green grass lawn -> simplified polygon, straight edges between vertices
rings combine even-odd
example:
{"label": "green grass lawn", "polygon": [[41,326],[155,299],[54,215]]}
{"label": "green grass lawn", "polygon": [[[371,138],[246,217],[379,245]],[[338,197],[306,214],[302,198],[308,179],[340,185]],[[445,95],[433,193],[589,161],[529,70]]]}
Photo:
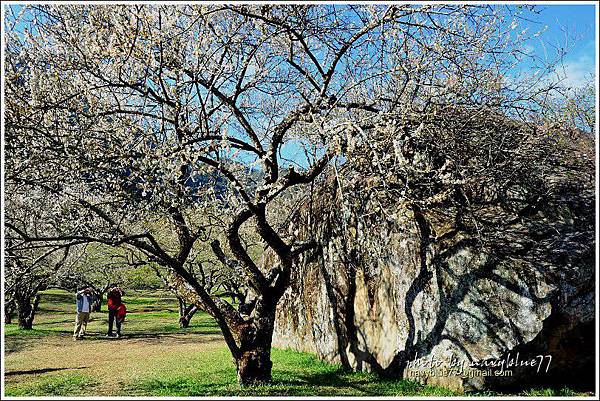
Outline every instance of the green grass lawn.
{"label": "green grass lawn", "polygon": [[[288,350],[274,349],[272,354],[273,366],[273,385],[242,388],[237,384],[235,367],[215,322],[207,314],[200,312],[195,315],[188,329],[178,328],[177,300],[163,292],[129,292],[124,299],[129,311],[123,329],[124,338],[117,340],[103,337],[107,326],[107,312],[95,313],[88,327],[89,336],[83,341],[73,341],[71,337],[74,319],[74,295],[53,289],[43,293],[39,313],[34,322],[34,330],[22,331],[14,324],[5,325],[5,396],[282,396],[443,396],[456,394],[448,390],[424,385],[408,380],[384,380],[370,373],[344,373],[340,366],[323,362],[312,355]],[[568,390],[533,389],[523,394],[533,396],[576,395]],[[472,395],[493,395],[491,392]]]}

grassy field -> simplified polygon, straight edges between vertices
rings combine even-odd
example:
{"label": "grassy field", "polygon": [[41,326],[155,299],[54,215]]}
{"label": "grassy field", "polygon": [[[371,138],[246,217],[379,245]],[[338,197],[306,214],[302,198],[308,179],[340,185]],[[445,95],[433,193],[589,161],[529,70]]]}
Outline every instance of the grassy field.
{"label": "grassy field", "polygon": [[[43,293],[39,312],[34,323],[34,330],[21,332],[15,324],[5,325],[5,376],[4,391],[7,396],[190,396],[298,395],[314,396],[404,396],[411,395],[434,396],[455,395],[448,390],[426,386],[408,380],[383,380],[369,373],[343,373],[339,366],[322,362],[310,354],[274,349],[273,356],[273,385],[244,388],[237,386],[234,365],[216,324],[206,313],[196,313],[188,329],[178,328],[177,301],[164,293],[128,293],[124,299],[128,307],[128,316],[123,328],[123,339],[104,338],[107,326],[107,312],[94,313],[88,328],[88,336],[82,341],[72,341],[74,317],[74,295],[52,289]],[[575,395],[570,391],[533,390],[524,394],[533,396],[552,395]]]}

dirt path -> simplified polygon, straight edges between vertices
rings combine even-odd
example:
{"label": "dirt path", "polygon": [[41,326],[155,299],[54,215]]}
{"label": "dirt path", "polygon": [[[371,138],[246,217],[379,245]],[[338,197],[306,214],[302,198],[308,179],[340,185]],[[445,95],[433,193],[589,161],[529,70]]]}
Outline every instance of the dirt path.
{"label": "dirt path", "polygon": [[94,395],[115,395],[123,385],[144,377],[152,377],[153,372],[169,370],[169,363],[175,360],[183,361],[190,355],[225,347],[223,340],[219,335],[173,334],[154,336],[125,337],[120,339],[103,338],[99,334],[80,341],[73,341],[70,335],[64,335],[35,338],[21,338],[17,340],[8,338],[5,344],[6,353],[5,366],[5,380],[7,385],[39,379],[41,375],[48,376],[68,372],[78,372],[95,379]]}

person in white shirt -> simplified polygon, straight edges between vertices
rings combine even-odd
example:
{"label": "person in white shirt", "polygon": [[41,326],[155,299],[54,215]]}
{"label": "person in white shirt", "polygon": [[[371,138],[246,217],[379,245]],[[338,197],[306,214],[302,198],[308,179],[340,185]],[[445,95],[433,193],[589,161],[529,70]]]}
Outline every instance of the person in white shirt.
{"label": "person in white shirt", "polygon": [[92,299],[92,289],[86,287],[79,290],[76,295],[77,305],[77,312],[74,332],[73,336],[74,340],[82,339],[85,333],[87,325],[89,321],[91,309]]}

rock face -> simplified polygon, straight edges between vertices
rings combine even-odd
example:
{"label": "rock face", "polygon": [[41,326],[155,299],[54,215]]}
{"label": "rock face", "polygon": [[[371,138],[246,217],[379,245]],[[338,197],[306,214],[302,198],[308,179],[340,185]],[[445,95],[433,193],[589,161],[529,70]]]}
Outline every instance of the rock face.
{"label": "rock face", "polygon": [[[443,187],[441,179],[429,173],[430,185],[439,184],[435,193],[416,192],[421,182],[415,177],[409,182],[406,165],[437,172],[448,163],[460,164],[458,155],[440,148],[418,155],[419,142],[432,139],[423,135],[428,125],[415,129],[405,120],[384,123],[392,138],[382,137],[381,149],[356,155],[355,162],[347,164],[337,178],[325,182],[319,192],[297,214],[295,222],[303,237],[317,239],[321,246],[297,261],[291,285],[278,307],[274,346],[314,353],[325,360],[342,364],[347,369],[374,371],[387,376],[404,377],[457,390],[518,387],[549,383],[594,388],[594,164],[569,164],[572,158],[593,160],[593,142],[577,133],[560,147],[548,175],[542,172],[545,161],[536,166],[525,161],[519,177],[508,184],[493,185],[498,176],[472,176],[458,165],[451,175],[462,180]],[[386,184],[382,184],[382,170],[363,160],[385,159],[390,143],[399,144],[384,168]],[[507,194],[515,192],[515,185],[526,195],[510,198]],[[523,127],[503,126],[506,132],[520,131]],[[497,126],[499,121],[485,121],[482,126]],[[412,195],[395,189],[413,187]],[[512,151],[523,149],[516,138]],[[410,151],[401,144],[411,140]],[[530,137],[530,146],[539,145]],[[485,128],[470,127],[480,133]]]}

